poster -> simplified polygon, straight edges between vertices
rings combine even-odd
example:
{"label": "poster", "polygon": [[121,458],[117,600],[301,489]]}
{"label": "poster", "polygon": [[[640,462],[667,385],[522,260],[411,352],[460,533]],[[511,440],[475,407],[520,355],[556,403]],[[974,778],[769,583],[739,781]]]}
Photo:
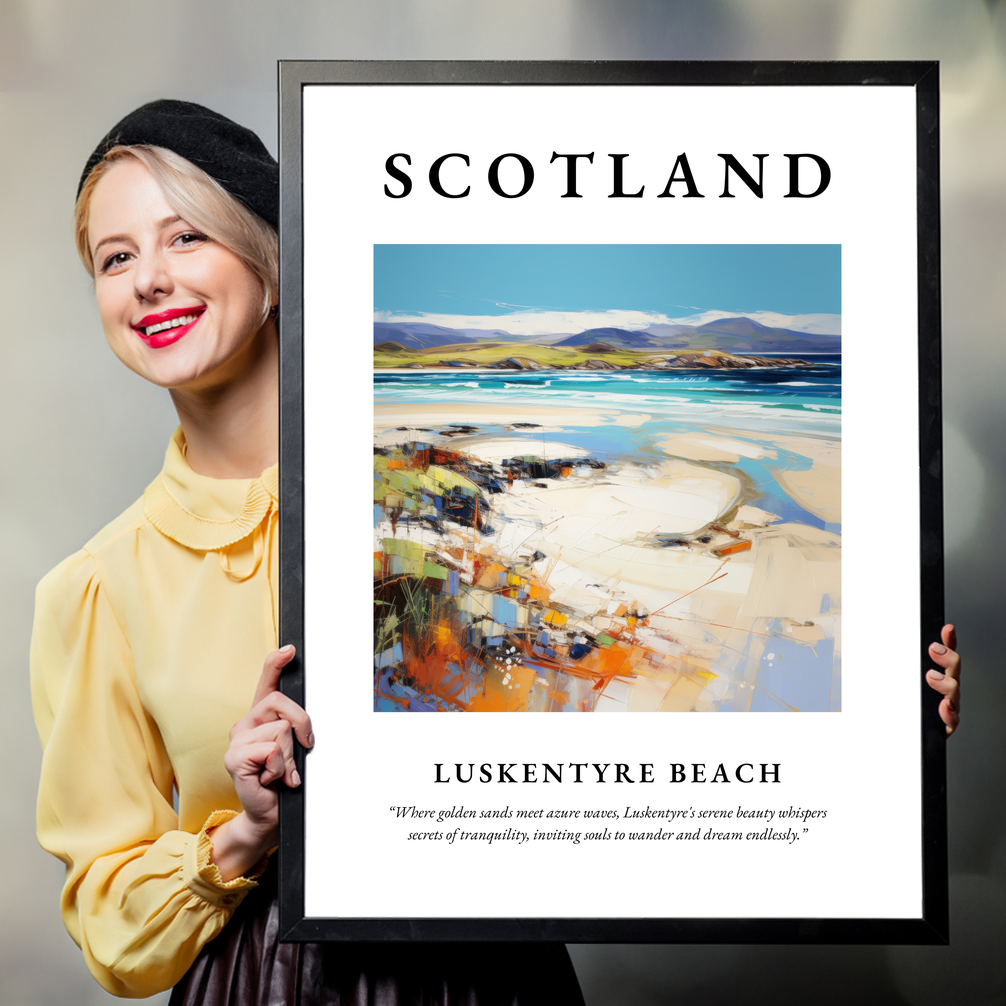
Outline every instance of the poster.
{"label": "poster", "polygon": [[303,694],[321,742],[306,760],[304,793],[284,796],[284,911],[294,938],[940,940],[938,754],[925,759],[919,642],[941,601],[921,573],[920,547],[934,521],[918,460],[931,447],[932,401],[919,402],[919,382],[933,379],[934,271],[920,266],[920,225],[935,215],[934,176],[919,175],[918,68],[777,67],[769,85],[757,66],[286,64],[281,89],[284,228],[284,638],[301,638]]}

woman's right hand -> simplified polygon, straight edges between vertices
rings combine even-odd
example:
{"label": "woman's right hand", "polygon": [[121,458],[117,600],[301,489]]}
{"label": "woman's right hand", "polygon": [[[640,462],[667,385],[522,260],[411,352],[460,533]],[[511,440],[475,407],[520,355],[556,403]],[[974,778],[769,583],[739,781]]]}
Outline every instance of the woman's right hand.
{"label": "woman's right hand", "polygon": [[293,645],[269,653],[265,661],[251,709],[230,731],[230,744],[223,760],[243,808],[241,814],[209,832],[213,848],[211,857],[226,882],[251,870],[278,841],[278,792],[274,784],[281,780],[292,789],[298,787],[301,781],[295,765],[293,743],[294,733],[304,747],[311,748],[314,742],[310,717],[302,707],[278,690],[279,679],[283,669],[296,654]]}

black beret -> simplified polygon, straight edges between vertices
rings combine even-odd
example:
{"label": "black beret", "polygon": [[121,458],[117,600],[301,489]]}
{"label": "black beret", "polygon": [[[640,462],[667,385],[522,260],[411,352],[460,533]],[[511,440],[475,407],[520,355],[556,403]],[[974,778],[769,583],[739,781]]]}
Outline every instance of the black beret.
{"label": "black beret", "polygon": [[113,146],[149,145],[169,149],[199,167],[252,211],[276,228],[279,217],[279,166],[255,133],[228,118],[198,104],[174,99],[161,99],[144,105],[127,115],[109,131],[89,158],[78,185],[78,196],[89,173]]}

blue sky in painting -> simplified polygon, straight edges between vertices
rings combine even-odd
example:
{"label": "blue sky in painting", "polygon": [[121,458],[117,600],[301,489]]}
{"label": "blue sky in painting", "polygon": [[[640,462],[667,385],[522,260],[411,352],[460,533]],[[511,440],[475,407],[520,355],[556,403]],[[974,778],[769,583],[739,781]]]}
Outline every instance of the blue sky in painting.
{"label": "blue sky in painting", "polygon": [[841,245],[710,245],[374,245],[374,317],[402,314],[505,316],[520,312],[634,311],[679,318],[711,311],[750,315],[767,311],[783,315],[841,315]]}

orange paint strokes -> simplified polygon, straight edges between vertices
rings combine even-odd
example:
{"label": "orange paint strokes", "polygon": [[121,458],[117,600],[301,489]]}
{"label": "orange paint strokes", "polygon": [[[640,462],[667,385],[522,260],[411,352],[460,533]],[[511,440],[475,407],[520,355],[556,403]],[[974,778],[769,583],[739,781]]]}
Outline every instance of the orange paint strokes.
{"label": "orange paint strokes", "polygon": [[477,586],[490,590],[496,590],[505,584],[509,571],[506,566],[498,562],[491,561],[487,562],[475,560],[475,582]]}
{"label": "orange paint strokes", "polygon": [[717,524],[708,524],[709,530],[719,533],[725,534],[735,539],[740,537],[740,533]]}
{"label": "orange paint strokes", "polygon": [[461,651],[454,637],[454,630],[448,623],[441,621],[436,627],[434,633],[434,640],[436,648],[440,652],[451,650],[456,650],[460,655]]}
{"label": "orange paint strokes", "polygon": [[[593,649],[579,661],[556,660],[535,655],[529,658],[541,667],[566,675],[571,678],[590,682],[590,692],[598,696],[602,693],[614,677],[626,673],[627,669],[649,652],[643,648],[625,645],[617,642],[612,646]],[[563,692],[554,691],[552,695],[553,704],[568,705],[571,701],[569,695]]]}
{"label": "orange paint strokes", "polygon": [[461,453],[434,446],[421,452],[427,456],[428,464],[441,467],[452,467],[464,470],[468,468],[468,461]]}
{"label": "orange paint strokes", "polygon": [[519,712],[527,709],[529,696],[536,677],[536,671],[523,666],[516,666],[504,671],[496,667],[485,670],[484,687],[482,692],[472,697],[468,710],[478,712]]}
{"label": "orange paint strokes", "polygon": [[743,541],[737,542],[719,549],[714,550],[714,554],[720,558],[752,549],[752,543],[749,539]]}
{"label": "orange paint strokes", "polygon": [[465,690],[468,684],[467,664],[469,659],[456,639],[456,630],[448,621],[441,619],[427,631],[420,640],[409,634],[403,638],[403,660],[406,674],[416,685],[418,691],[434,695],[451,704],[458,704],[458,698]]}

